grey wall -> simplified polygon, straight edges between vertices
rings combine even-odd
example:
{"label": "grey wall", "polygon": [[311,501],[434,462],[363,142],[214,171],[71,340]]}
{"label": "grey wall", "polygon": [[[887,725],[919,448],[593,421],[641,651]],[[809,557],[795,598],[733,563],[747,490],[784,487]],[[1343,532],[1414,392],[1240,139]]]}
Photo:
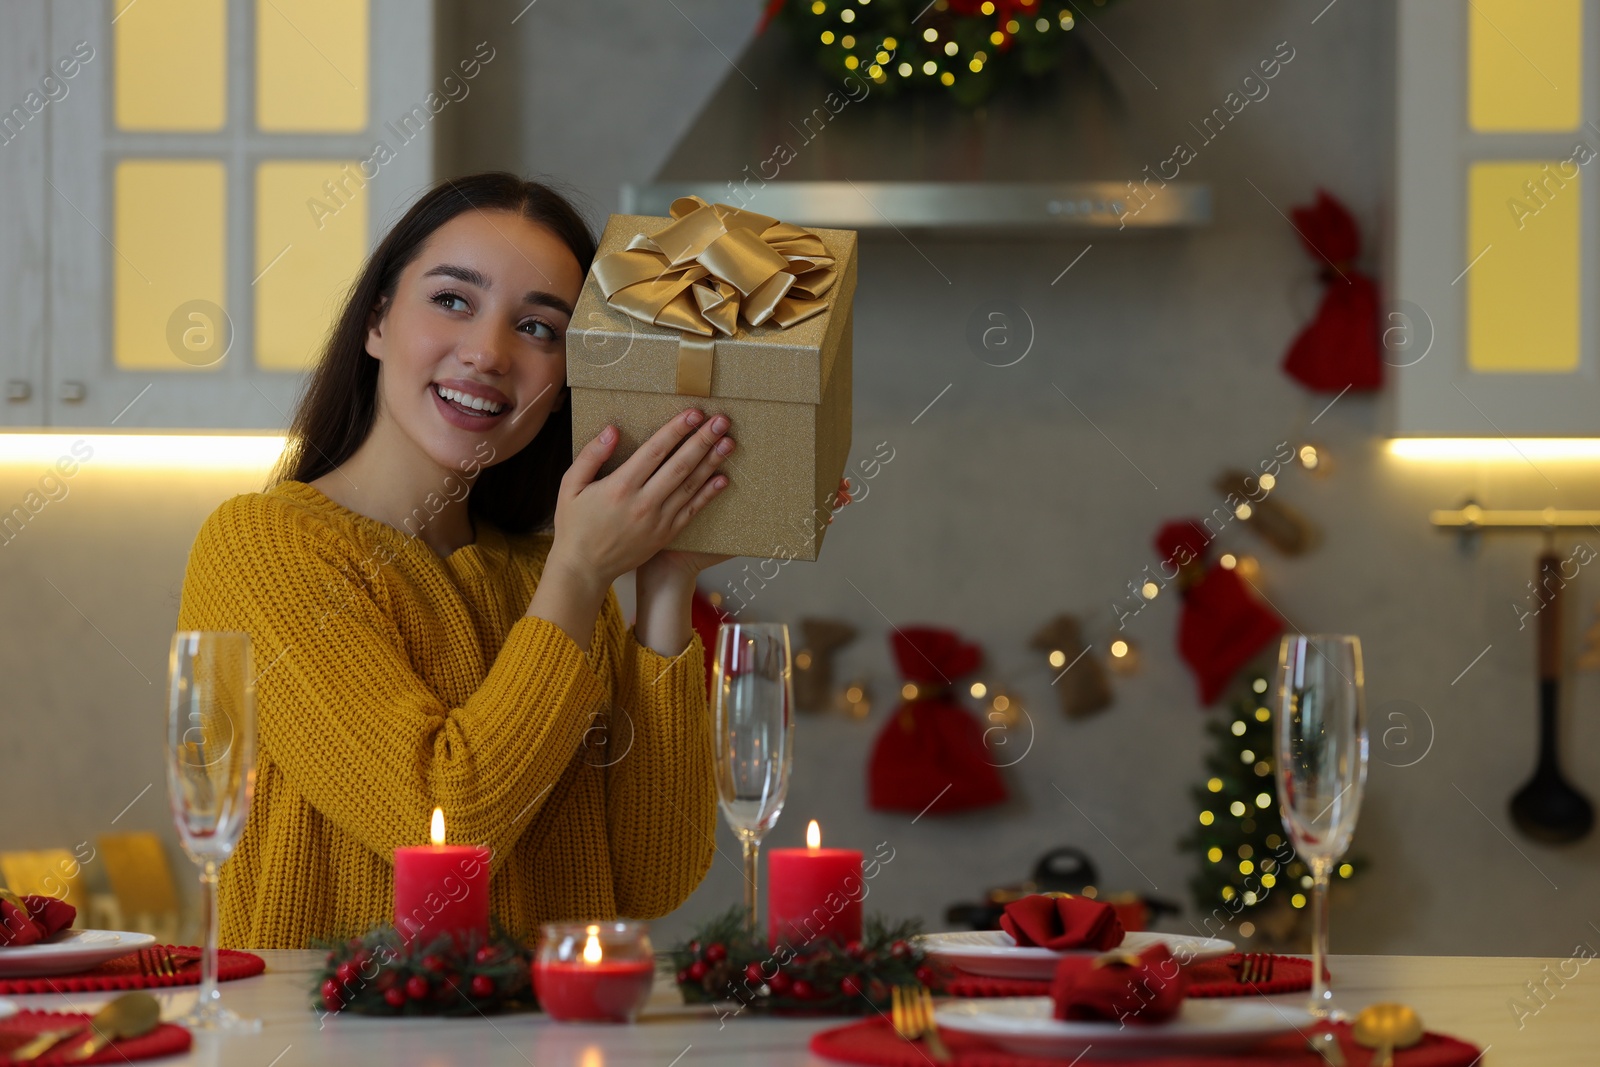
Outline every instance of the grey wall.
{"label": "grey wall", "polygon": [[[1280,214],[1322,184],[1346,199],[1371,236],[1387,231],[1391,29],[1387,4],[1342,0],[1311,24],[1322,4],[1129,0],[1094,18],[1107,38],[1090,37],[1142,121],[1176,140],[1282,40],[1297,50],[1265,101],[1251,105],[1192,168],[1215,188],[1217,223],[1192,237],[1100,241],[1059,283],[1051,284],[1084,243],[1019,245],[876,241],[863,246],[857,303],[855,454],[887,440],[896,456],[833,528],[819,564],[791,564],[753,600],[745,616],[792,621],[806,614],[848,618],[864,636],[841,657],[841,674],[870,677],[878,699],[868,721],[803,717],[790,801],[769,845],[798,845],[807,818],[819,818],[833,843],[897,849],[868,905],[938,923],[947,904],[1021,877],[1046,847],[1075,842],[1097,859],[1107,885],[1184,899],[1194,858],[1174,848],[1193,820],[1206,718],[1172,649],[1177,603],[1163,594],[1129,625],[1144,666],[1117,684],[1117,706],[1087,722],[1065,722],[1028,636],[1050,615],[1070,610],[1110,627],[1109,603],[1154,556],[1150,537],[1165,518],[1208,511],[1218,500],[1209,482],[1224,465],[1250,465],[1309,432],[1337,461],[1328,476],[1285,475],[1280,493],[1323,528],[1318,552],[1288,561],[1236,529],[1222,543],[1262,558],[1265,592],[1297,628],[1361,634],[1376,724],[1369,797],[1355,844],[1371,867],[1335,904],[1334,950],[1565,955],[1586,937],[1600,880],[1594,840],[1561,852],[1523,841],[1509,828],[1504,803],[1533,767],[1533,629],[1519,631],[1513,607],[1533,572],[1534,538],[1499,537],[1469,555],[1425,524],[1426,512],[1474,493],[1493,506],[1595,506],[1600,476],[1580,463],[1417,465],[1383,452],[1384,402],[1347,396],[1327,411],[1276,370],[1285,344],[1316,302],[1315,268]],[[160,691],[184,555],[203,516],[227,494],[256,487],[260,478],[115,472],[92,464],[15,541],[0,547],[5,740],[0,745],[0,848],[70,843],[101,830],[150,783],[116,828],[167,828],[159,755]],[[557,176],[589,195],[597,221],[616,206],[618,183],[649,177],[684,126],[752,31],[758,5],[742,0],[677,0],[676,5],[541,0],[510,26],[523,1],[445,6],[439,59],[449,63],[484,38],[505,49],[441,132],[442,165],[451,174],[498,166]],[[1008,774],[1015,800],[1002,811],[919,821],[865,811],[864,760],[898,683],[888,657],[885,620],[954,624],[988,650],[986,678],[1019,692],[1036,728],[1031,750]],[[1034,350],[1012,368],[984,366],[962,339],[972,309],[997,295],[1022,303],[1038,328]],[[1582,674],[1568,688],[1568,772],[1600,794],[1596,679]],[[681,912],[657,925],[663,942],[739,898],[738,846],[724,830],[712,875]],[[1434,742],[1422,761],[1381,744],[1382,714],[1401,700],[1427,710]],[[1584,573],[1566,619],[1572,644],[1594,619],[1595,588]],[[16,501],[40,473],[27,466],[0,469],[0,506]]]}

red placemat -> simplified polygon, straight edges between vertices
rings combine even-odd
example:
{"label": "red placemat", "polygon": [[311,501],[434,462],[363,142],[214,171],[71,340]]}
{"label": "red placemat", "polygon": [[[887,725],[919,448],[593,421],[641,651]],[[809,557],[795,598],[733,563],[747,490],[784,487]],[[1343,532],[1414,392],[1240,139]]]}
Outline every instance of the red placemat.
{"label": "red placemat", "polygon": [[[141,952],[147,953],[164,949],[171,952],[180,964],[176,975],[142,974],[138,952],[115,958],[89,970],[69,975],[0,979],[0,995],[48,994],[53,993],[118,991],[199,984],[201,948],[190,946],[154,946]],[[255,976],[266,970],[262,957],[243,951],[220,948],[218,962],[218,981],[225,981]]]}
{"label": "red placemat", "polygon": [[[92,1057],[72,1062],[86,1064],[114,1063],[172,1055],[187,1051],[191,1045],[191,1035],[185,1028],[171,1024],[160,1024],[152,1031],[139,1037],[116,1041]],[[88,1025],[90,1014],[34,1011],[24,1011],[0,1021],[0,1065],[11,1065],[10,1052],[43,1031]],[[62,1042],[45,1055],[26,1062],[32,1067],[51,1067],[65,1063],[64,1054],[81,1044],[81,1037]]]}
{"label": "red placemat", "polygon": [[[889,1022],[879,1018],[818,1032],[810,1040],[810,1051],[833,1061],[881,1067],[928,1067],[929,1060],[921,1043],[912,1044],[896,1036]],[[1300,1035],[1291,1034],[1264,1042],[1252,1051],[1213,1055],[1184,1055],[1155,1058],[1118,1058],[1119,1067],[1327,1067],[1320,1054],[1309,1049]],[[941,1035],[954,1060],[954,1067],[1071,1067],[1077,1060],[1023,1056],[1003,1051],[981,1039],[941,1029]],[[1420,1044],[1394,1054],[1395,1067],[1471,1067],[1482,1053],[1477,1047],[1447,1036],[1428,1033]],[[1340,1042],[1349,1067],[1367,1067],[1374,1054],[1353,1041],[1346,1026],[1339,1026]]]}
{"label": "red placemat", "polygon": [[[1245,984],[1237,980],[1237,966],[1242,957],[1237,953],[1228,956],[1195,963],[1182,968],[1189,978],[1188,997],[1209,998],[1297,992],[1311,988],[1311,961],[1289,956],[1273,956],[1273,976],[1270,981]],[[954,968],[952,977],[946,981],[940,991],[945,995],[965,997],[1047,996],[1050,991],[1050,981],[1041,980],[1009,979],[976,975]]]}

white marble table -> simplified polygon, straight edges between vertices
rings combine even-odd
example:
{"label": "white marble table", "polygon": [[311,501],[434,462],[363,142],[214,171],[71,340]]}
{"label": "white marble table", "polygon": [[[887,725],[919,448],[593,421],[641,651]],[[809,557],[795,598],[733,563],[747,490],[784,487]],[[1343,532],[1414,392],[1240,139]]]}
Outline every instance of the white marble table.
{"label": "white marble table", "polygon": [[[324,1025],[307,1005],[311,975],[321,958],[315,952],[265,952],[267,974],[222,985],[226,1004],[264,1022],[259,1034],[221,1040],[199,1035],[189,1057],[148,1062],[166,1064],[186,1062],[223,1067],[287,1067],[391,1065],[533,1065],[693,1067],[734,1064],[819,1067],[827,1063],[806,1051],[809,1035],[843,1020],[797,1020],[739,1017],[720,1023],[713,1009],[682,1006],[670,985],[659,984],[641,1022],[632,1026],[562,1025],[536,1013],[459,1019],[381,1019],[353,1016],[330,1017]],[[1416,1007],[1429,1027],[1487,1046],[1483,1067],[1527,1064],[1554,1067],[1600,1064],[1600,971],[1584,962],[1505,957],[1334,956],[1330,964],[1342,1005],[1353,1009],[1378,1000],[1400,1000]],[[109,997],[85,994],[15,997],[23,1007],[53,1010],[90,1010]],[[193,998],[193,991],[164,994],[165,1016],[182,1011]],[[1296,1001],[1299,994],[1274,999]]]}

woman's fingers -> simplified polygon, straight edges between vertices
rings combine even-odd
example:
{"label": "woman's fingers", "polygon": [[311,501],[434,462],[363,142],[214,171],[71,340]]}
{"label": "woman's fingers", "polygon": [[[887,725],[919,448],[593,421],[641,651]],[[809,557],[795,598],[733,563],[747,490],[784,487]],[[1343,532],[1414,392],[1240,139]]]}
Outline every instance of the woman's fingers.
{"label": "woman's fingers", "polygon": [[617,473],[630,488],[637,489],[645,485],[667,458],[705,419],[704,413],[692,407],[670,420],[657,431],[617,469]]}
{"label": "woman's fingers", "polygon": [[689,474],[667,498],[663,506],[666,515],[675,515],[716,472],[721,463],[731,454],[735,447],[735,441],[730,437],[724,436],[713,445]]}
{"label": "woman's fingers", "polygon": [[619,435],[615,426],[608,425],[581,450],[571,463],[566,477],[574,479],[571,491],[579,490],[595,480],[604,464],[615,450]]}
{"label": "woman's fingers", "polygon": [[729,482],[727,476],[719,473],[708,479],[677,513],[672,520],[672,529],[675,534],[683,529],[707,504],[726,488]]}
{"label": "woman's fingers", "polygon": [[[684,441],[650,478],[643,489],[671,513],[667,503],[681,487],[692,478],[695,471],[708,455],[712,454],[729,427],[728,417],[719,414],[714,416],[688,440]],[[691,486],[691,492],[699,487]]]}

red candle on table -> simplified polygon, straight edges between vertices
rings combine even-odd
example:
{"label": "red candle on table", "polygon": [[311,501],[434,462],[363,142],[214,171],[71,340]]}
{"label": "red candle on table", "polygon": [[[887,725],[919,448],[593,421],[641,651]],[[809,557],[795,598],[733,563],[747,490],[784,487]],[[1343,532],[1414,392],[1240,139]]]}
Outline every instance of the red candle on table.
{"label": "red candle on table", "polygon": [[633,1021],[648,999],[653,981],[654,959],[643,924],[627,921],[602,924],[550,924],[533,966],[534,990],[541,1008],[554,1019],[570,1021]]}
{"label": "red candle on table", "polygon": [[425,944],[447,932],[464,944],[474,938],[479,945],[487,943],[489,930],[489,878],[490,850],[484,846],[444,844],[445,832],[442,809],[434,809],[431,831],[432,845],[396,848],[394,858],[395,886],[395,925],[407,940],[418,938]]}
{"label": "red candle on table", "polygon": [[829,937],[843,945],[862,938],[862,901],[867,893],[862,877],[862,853],[858,850],[820,848],[820,828],[814,819],[809,823],[806,848],[774,849],[768,854],[768,900],[769,938],[774,945],[783,939],[797,947],[816,938]]}

